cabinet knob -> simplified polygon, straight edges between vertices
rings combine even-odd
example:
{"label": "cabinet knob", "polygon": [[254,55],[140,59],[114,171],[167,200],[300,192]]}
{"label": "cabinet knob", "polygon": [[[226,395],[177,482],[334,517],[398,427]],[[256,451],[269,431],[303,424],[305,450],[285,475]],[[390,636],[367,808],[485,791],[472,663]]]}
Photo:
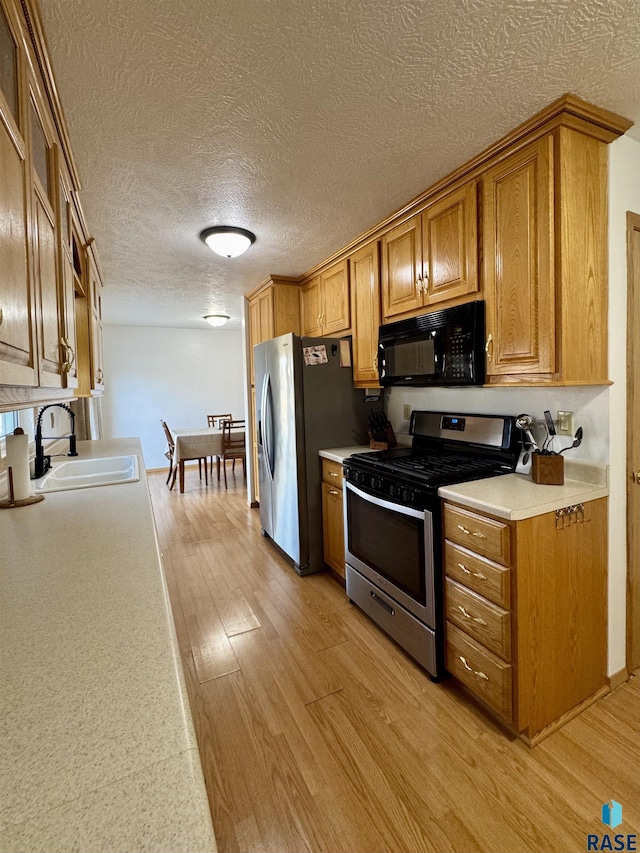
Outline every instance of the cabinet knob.
{"label": "cabinet knob", "polygon": [[493,340],[491,332],[487,338],[485,345],[485,350],[486,356],[488,361],[492,361],[493,353]]}
{"label": "cabinet knob", "polygon": [[632,472],[632,481],[637,484],[640,485],[640,468],[639,470]]}
{"label": "cabinet knob", "polygon": [[418,293],[422,294],[423,290],[423,285],[422,276],[418,275],[415,286]]}

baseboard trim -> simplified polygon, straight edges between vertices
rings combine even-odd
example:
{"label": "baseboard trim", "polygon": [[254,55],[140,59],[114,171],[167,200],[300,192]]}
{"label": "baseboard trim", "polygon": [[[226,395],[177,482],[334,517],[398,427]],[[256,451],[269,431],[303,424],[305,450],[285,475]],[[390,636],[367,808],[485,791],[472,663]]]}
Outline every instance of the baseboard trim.
{"label": "baseboard trim", "polygon": [[533,735],[529,736],[524,733],[520,734],[521,739],[530,747],[534,747],[543,740],[580,714],[590,706],[610,692],[609,686],[605,685],[593,694],[581,702],[572,709],[544,728]]}
{"label": "baseboard trim", "polygon": [[608,677],[607,679],[611,691],[616,689],[629,680],[630,676],[625,666],[620,670]]}

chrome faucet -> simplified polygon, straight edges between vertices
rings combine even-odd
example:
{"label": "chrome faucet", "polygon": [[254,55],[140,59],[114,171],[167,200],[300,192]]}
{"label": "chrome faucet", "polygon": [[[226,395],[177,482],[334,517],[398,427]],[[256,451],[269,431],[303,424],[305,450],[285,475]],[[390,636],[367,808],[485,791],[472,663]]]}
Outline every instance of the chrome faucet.
{"label": "chrome faucet", "polygon": [[[51,466],[51,455],[44,455],[42,443],[43,439],[69,439],[69,451],[68,456],[74,457],[78,455],[76,448],[75,421],[75,415],[68,405],[60,403],[55,404],[49,404],[41,408],[37,417],[35,433],[35,461],[33,479],[37,479],[43,476]],[[51,436],[47,437],[42,435],[42,418],[45,411],[53,407],[58,407],[63,409],[69,413],[71,423],[70,434],[67,436]]]}

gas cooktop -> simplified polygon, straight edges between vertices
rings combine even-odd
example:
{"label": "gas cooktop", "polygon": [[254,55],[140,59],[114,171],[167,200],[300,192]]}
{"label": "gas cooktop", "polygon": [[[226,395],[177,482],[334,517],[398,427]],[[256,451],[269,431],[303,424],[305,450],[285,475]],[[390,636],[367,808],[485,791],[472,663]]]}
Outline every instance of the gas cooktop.
{"label": "gas cooktop", "polygon": [[411,417],[410,430],[413,437],[413,446],[353,455],[345,461],[345,476],[347,480],[372,492],[406,501],[412,504],[417,490],[425,494],[434,494],[439,487],[509,473],[515,470],[520,448],[520,434],[512,416],[472,415],[437,412],[413,411]]}

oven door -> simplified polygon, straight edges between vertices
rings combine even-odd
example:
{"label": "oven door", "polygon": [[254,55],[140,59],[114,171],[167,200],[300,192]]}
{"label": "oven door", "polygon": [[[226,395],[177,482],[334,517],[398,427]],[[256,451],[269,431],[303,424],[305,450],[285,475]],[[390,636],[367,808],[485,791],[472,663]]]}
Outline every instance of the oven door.
{"label": "oven door", "polygon": [[345,485],[345,540],[346,562],[420,620],[435,629],[436,616],[434,570],[434,543],[433,514],[430,510],[419,511],[367,493],[347,481]]}

